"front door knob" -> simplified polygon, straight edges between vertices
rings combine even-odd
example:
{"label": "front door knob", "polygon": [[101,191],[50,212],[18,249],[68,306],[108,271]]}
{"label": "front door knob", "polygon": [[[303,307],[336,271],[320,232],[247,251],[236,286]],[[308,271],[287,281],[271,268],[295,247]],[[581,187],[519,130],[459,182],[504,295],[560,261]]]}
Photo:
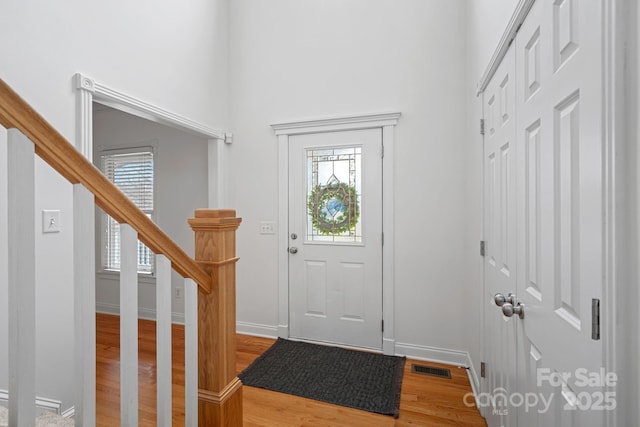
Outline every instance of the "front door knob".
{"label": "front door knob", "polygon": [[291,254],[296,254],[298,251],[297,247],[291,247],[290,246],[289,251]]}

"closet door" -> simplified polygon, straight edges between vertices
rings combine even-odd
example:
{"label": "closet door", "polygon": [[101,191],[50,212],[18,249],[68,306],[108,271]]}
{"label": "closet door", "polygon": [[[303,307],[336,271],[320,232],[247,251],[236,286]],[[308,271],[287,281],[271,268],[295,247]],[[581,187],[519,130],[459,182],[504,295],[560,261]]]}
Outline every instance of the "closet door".
{"label": "closet door", "polygon": [[516,161],[515,144],[516,140],[515,105],[515,52],[511,47],[483,95],[485,122],[484,155],[484,199],[485,213],[484,232],[486,245],[484,267],[485,296],[484,301],[484,357],[486,369],[482,390],[484,398],[492,395],[493,399],[481,399],[480,403],[489,426],[515,426],[516,412],[509,409],[508,396],[517,390],[516,379],[516,323],[503,316],[501,307],[496,304],[495,299],[498,294],[505,296],[515,291],[517,274],[516,267],[516,195]]}
{"label": "closet door", "polygon": [[593,383],[585,384],[584,375],[602,376],[603,342],[592,336],[592,303],[601,299],[603,281],[602,104],[601,2],[569,0],[536,1],[516,38],[516,73],[518,77],[516,116],[518,164],[518,252],[517,297],[525,306],[525,319],[514,319],[517,326],[518,392],[550,400],[549,404],[539,401],[534,408],[518,407],[518,424],[524,426],[602,426],[604,410],[615,404],[613,396],[605,396],[602,388]]}
{"label": "closet door", "polygon": [[[604,413],[616,407],[616,396],[602,386],[615,384],[615,375],[603,372],[603,346],[598,334],[599,303],[602,297],[604,244],[603,237],[603,174],[602,17],[601,2],[580,2],[576,0],[536,1],[483,96],[485,123],[484,169],[485,231],[486,244],[484,313],[486,377],[482,390],[493,398],[482,401],[489,426],[604,426]],[[505,303],[505,297],[495,298],[496,293],[504,294],[515,293],[514,301],[506,301],[506,314],[514,314],[513,306],[521,305],[522,315],[502,316],[494,302]]]}

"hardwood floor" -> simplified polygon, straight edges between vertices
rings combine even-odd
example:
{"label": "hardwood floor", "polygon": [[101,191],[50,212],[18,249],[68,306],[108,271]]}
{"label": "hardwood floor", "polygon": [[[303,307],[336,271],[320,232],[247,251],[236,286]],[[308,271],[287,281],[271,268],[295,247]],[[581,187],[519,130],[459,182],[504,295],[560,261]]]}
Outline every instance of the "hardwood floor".
{"label": "hardwood floor", "polygon": [[[444,379],[411,373],[411,360],[407,360],[401,395],[400,415],[398,419],[284,394],[244,386],[244,426],[408,426],[487,426],[477,409],[466,407],[463,402],[463,396],[471,390],[465,369],[429,363],[429,365],[451,368],[452,379]],[[97,426],[119,426],[119,317],[102,314],[97,314]],[[139,426],[154,426],[156,406],[155,333],[155,322],[139,320]],[[184,426],[184,328],[174,324],[172,336],[174,345],[173,358],[173,426]],[[272,344],[273,340],[242,335],[238,335],[237,370],[241,371]]]}

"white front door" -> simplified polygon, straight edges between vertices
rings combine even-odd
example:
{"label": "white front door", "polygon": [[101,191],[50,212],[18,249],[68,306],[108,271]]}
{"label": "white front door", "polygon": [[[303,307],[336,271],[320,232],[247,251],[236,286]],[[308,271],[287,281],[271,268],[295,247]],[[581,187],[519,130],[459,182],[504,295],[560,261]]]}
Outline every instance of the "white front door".
{"label": "white front door", "polygon": [[[602,384],[615,379],[603,371],[603,346],[592,323],[598,319],[592,309],[602,298],[603,276],[603,177],[601,3],[570,0],[540,1],[535,2],[519,31],[504,61],[484,95],[485,118],[488,130],[485,136],[485,228],[488,253],[485,262],[485,297],[490,300],[494,291],[516,293],[514,305],[523,304],[524,317],[503,317],[486,303],[485,318],[487,377],[485,390],[493,394],[494,402],[503,403],[507,415],[487,413],[488,426],[570,426],[593,427],[604,425],[604,410],[615,408],[615,396],[605,394]],[[513,114],[500,106],[513,102],[503,86],[516,93]],[[510,235],[513,228],[509,221],[514,211],[516,236]],[[515,70],[514,79],[507,77],[507,69]],[[491,388],[506,385],[504,394]],[[504,117],[514,121],[507,130]],[[510,361],[515,348],[515,369]],[[501,129],[510,135],[500,136]]]}
{"label": "white front door", "polygon": [[380,350],[382,346],[382,129],[360,130],[297,135],[289,137],[289,252],[290,336],[293,338]]}

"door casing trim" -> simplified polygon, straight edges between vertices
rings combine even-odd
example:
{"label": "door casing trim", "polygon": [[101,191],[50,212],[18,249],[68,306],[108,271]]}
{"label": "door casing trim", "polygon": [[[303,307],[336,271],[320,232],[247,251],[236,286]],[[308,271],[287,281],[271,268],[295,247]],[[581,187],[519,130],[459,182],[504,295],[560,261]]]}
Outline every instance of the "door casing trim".
{"label": "door casing trim", "polygon": [[289,137],[295,135],[381,128],[384,151],[382,171],[383,187],[383,230],[384,234],[383,257],[383,288],[382,303],[384,326],[382,348],[384,354],[391,355],[395,354],[394,275],[394,205],[393,194],[395,127],[401,115],[399,112],[354,115],[326,118],[291,121],[271,125],[278,138],[278,307],[278,337],[289,338],[289,317],[288,232],[289,214],[288,210],[289,148]]}

